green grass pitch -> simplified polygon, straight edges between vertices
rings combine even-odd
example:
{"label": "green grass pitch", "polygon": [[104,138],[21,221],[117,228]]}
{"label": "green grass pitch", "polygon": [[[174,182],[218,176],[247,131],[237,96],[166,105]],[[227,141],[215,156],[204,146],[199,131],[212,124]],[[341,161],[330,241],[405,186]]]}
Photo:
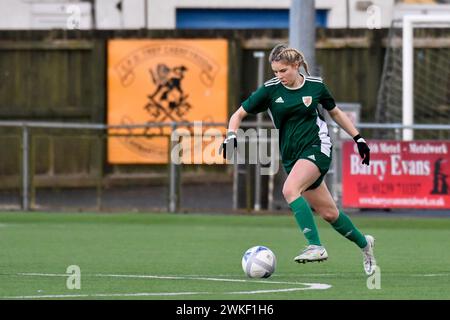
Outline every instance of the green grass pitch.
{"label": "green grass pitch", "polygon": [[[235,215],[171,214],[25,213],[0,213],[0,299],[141,299],[214,300],[265,299],[283,300],[298,299],[450,299],[450,218],[408,218],[351,216],[362,232],[374,235],[376,239],[375,253],[380,267],[381,289],[368,289],[362,265],[362,255],[357,246],[342,237],[325,222],[317,218],[321,239],[329,254],[329,260],[322,263],[296,264],[292,259],[305,244],[292,216],[239,216]],[[247,279],[241,268],[241,258],[246,249],[255,245],[265,245],[273,250],[277,258],[277,267],[274,275],[267,279]],[[66,285],[70,275],[65,272],[70,265],[79,265],[81,273],[81,289],[68,289]],[[327,289],[318,289],[311,283],[332,286]]]}

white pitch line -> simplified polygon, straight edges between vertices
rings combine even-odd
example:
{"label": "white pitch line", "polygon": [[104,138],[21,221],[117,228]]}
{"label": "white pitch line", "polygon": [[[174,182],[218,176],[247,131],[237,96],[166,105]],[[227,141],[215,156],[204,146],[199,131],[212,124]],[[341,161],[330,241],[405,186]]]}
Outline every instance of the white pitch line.
{"label": "white pitch line", "polygon": [[17,275],[26,276],[38,276],[55,277],[67,277],[71,275],[69,274],[55,274],[37,273],[17,273]]}
{"label": "white pitch line", "polygon": [[137,297],[144,296],[142,297],[149,296],[170,296],[187,295],[210,294],[209,292],[155,292],[153,293],[115,293],[93,294],[74,294],[62,295],[64,294],[58,295],[38,295],[18,296],[0,297],[2,299],[41,299],[62,298],[77,298],[100,297]]}
{"label": "white pitch line", "polygon": [[332,273],[300,273],[302,274],[294,273],[277,273],[276,275],[277,277],[282,276],[287,276],[306,277],[329,277],[342,276],[342,274]]}
{"label": "white pitch line", "polygon": [[304,283],[294,282],[280,281],[260,280],[238,279],[233,279],[210,277],[188,276],[167,276],[145,275],[131,275],[109,274],[96,274],[96,276],[102,277],[135,278],[144,278],[159,279],[182,280],[199,280],[210,281],[231,282],[235,282],[256,283],[277,284],[300,285],[298,284],[305,285],[310,285]]}
{"label": "white pitch line", "polygon": [[331,287],[331,285],[314,283],[311,283],[309,287],[299,288],[292,288],[280,289],[264,290],[244,291],[226,292],[223,294],[250,294],[267,293],[271,293],[290,292],[294,291],[311,290],[323,290],[327,289]]}
{"label": "white pitch line", "polygon": [[163,292],[141,293],[114,293],[92,294],[81,294],[59,295],[46,295],[12,296],[0,297],[0,299],[40,299],[63,298],[73,298],[116,297],[135,297],[158,296],[170,296],[191,295],[195,295],[206,294],[204,295],[221,294],[229,295],[234,294],[256,294],[273,293],[288,292],[310,290],[322,290],[327,289],[331,287],[331,285],[323,284],[316,284],[312,283],[309,287],[297,288],[287,288],[281,289],[261,290],[243,291],[221,292]]}
{"label": "white pitch line", "polygon": [[[323,290],[331,288],[332,285],[316,283],[305,283],[281,281],[257,280],[235,279],[218,278],[214,277],[186,276],[168,276],[146,275],[130,275],[108,274],[96,274],[92,276],[101,277],[132,278],[167,279],[170,280],[198,280],[211,281],[234,282],[274,284],[301,285],[305,287],[286,288],[263,290],[240,291],[224,292],[160,292],[128,293],[111,293],[89,294],[48,295],[36,295],[18,296],[0,297],[2,299],[41,299],[64,298],[84,298],[107,297],[134,297],[157,296],[197,295],[202,294],[210,295],[215,294],[224,294],[228,295],[235,294],[254,294],[273,293],[288,292],[308,290]],[[70,275],[66,274],[36,273],[18,273],[18,275],[27,276],[58,277],[66,277]]]}
{"label": "white pitch line", "polygon": [[442,273],[440,274],[415,274],[412,276],[419,277],[445,277],[450,276],[450,273]]}
{"label": "white pitch line", "polygon": [[327,289],[332,286],[321,284],[311,284],[311,287],[299,288],[278,289],[266,290],[241,291],[227,292],[163,292],[141,293],[114,293],[92,294],[81,294],[59,295],[38,295],[18,296],[0,297],[2,299],[41,299],[64,298],[83,298],[106,297],[135,297],[158,296],[170,296],[191,295],[195,295],[204,294],[208,295],[217,294],[224,294],[228,295],[235,294],[253,294],[272,293],[289,292],[306,290],[319,289]]}
{"label": "white pitch line", "polygon": [[[294,282],[282,281],[260,280],[238,279],[232,279],[211,277],[191,276],[169,276],[147,275],[135,275],[113,274],[96,274],[92,276],[101,277],[105,277],[128,278],[140,278],[157,279],[180,280],[200,280],[209,281],[232,282],[257,283],[274,284],[302,285],[310,286],[321,285],[317,284]],[[29,276],[35,276],[58,277],[66,277],[70,274],[57,274],[35,273],[18,273],[18,275]],[[90,276],[89,274],[84,276]]]}

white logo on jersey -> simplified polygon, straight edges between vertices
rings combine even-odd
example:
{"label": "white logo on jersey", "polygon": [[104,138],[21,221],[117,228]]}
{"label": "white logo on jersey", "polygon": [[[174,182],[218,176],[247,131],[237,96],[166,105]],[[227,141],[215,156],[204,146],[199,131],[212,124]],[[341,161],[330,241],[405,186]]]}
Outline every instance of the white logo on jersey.
{"label": "white logo on jersey", "polygon": [[315,156],[313,155],[309,155],[311,156],[306,157],[314,161],[316,161]]}
{"label": "white logo on jersey", "polygon": [[276,99],[275,102],[276,103],[284,103],[284,99],[283,101],[282,97],[280,97]]}
{"label": "white logo on jersey", "polygon": [[309,107],[311,105],[312,101],[312,96],[306,96],[302,97],[302,100],[306,107]]}

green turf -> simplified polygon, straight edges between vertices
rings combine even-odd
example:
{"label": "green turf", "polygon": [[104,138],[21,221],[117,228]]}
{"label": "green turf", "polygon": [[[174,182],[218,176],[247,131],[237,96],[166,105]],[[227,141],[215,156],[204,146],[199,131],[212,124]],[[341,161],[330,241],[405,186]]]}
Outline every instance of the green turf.
{"label": "green turf", "polygon": [[[323,263],[295,264],[292,259],[305,244],[292,216],[257,216],[173,214],[15,213],[0,213],[0,298],[66,295],[79,295],[70,298],[93,299],[316,299],[450,299],[450,257],[448,246],[450,238],[450,219],[351,217],[362,232],[374,235],[377,239],[375,252],[381,269],[381,289],[368,290],[365,277],[362,266],[362,255],[357,246],[342,237],[325,222],[317,220],[321,238],[329,253],[329,260]],[[244,251],[253,245],[266,245],[276,253],[278,263],[276,273],[267,280],[243,281],[225,281],[230,279],[247,280],[241,268],[241,258]],[[69,265],[78,265],[81,269],[81,289],[68,290],[66,270]],[[305,288],[304,283],[318,283],[332,285],[330,289],[258,293],[252,291]],[[162,293],[179,294],[190,291],[187,295],[158,295]],[[137,276],[169,276],[167,279]],[[57,276],[35,275],[30,274],[53,274]],[[147,293],[143,296],[125,295]]]}

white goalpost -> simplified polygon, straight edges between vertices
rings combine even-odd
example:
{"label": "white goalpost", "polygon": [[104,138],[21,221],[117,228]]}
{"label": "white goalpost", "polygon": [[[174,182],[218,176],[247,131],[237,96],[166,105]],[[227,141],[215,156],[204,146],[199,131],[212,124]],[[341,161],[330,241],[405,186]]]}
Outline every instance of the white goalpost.
{"label": "white goalpost", "polygon": [[377,138],[407,140],[418,139],[450,139],[450,133],[435,130],[431,132],[422,130],[419,133],[411,128],[412,125],[427,125],[448,124],[450,111],[450,14],[446,13],[438,14],[414,15],[408,15],[393,20],[386,41],[386,48],[375,113],[375,123],[398,124],[404,126],[403,130],[376,131]]}
{"label": "white goalpost", "polygon": [[[402,90],[402,124],[406,126],[410,126],[414,124],[414,38],[413,34],[415,25],[426,23],[426,24],[431,24],[450,23],[450,15],[406,15],[403,19],[403,35],[402,44],[403,48],[402,71]],[[410,141],[414,139],[414,133],[413,129],[408,128],[403,130],[403,141]]]}

